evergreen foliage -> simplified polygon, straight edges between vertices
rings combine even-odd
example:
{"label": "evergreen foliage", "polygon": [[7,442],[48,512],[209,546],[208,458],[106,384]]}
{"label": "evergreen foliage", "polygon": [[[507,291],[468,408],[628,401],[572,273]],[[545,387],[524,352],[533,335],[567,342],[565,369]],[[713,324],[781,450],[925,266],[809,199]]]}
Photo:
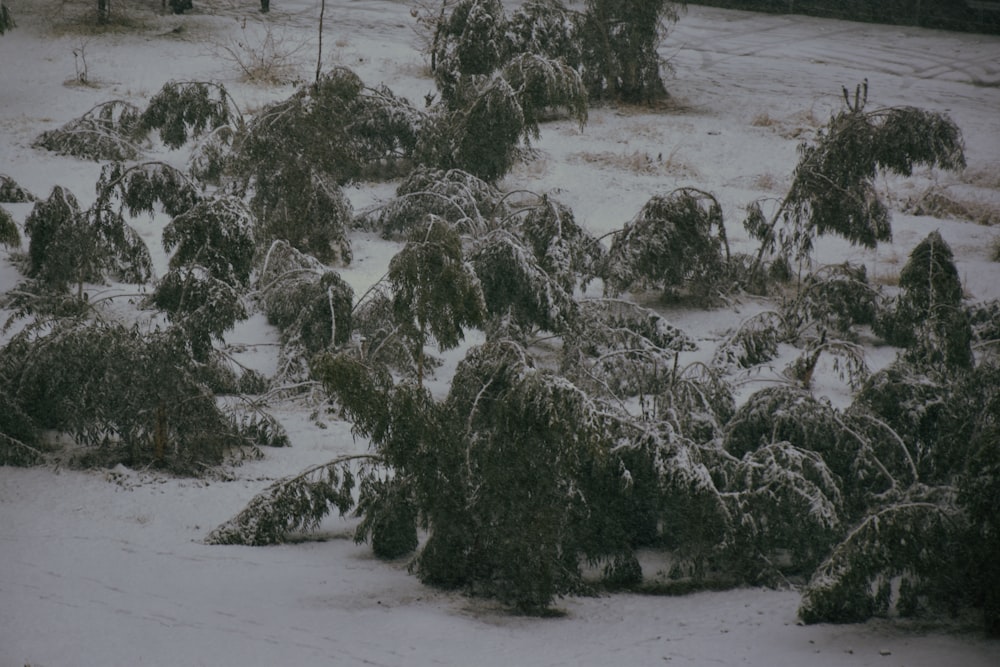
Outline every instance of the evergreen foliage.
{"label": "evergreen foliage", "polygon": [[959,573],[962,569],[957,559],[959,552],[951,546],[964,534],[963,517],[957,512],[951,499],[941,502],[934,494],[949,494],[947,490],[930,489],[926,493],[930,498],[916,498],[891,505],[870,515],[850,532],[816,571],[804,593],[798,615],[806,622],[858,622],[874,616],[887,616],[892,609],[904,616],[915,615],[927,604],[936,604],[945,609],[955,608],[963,593],[957,581],[948,581],[950,573]]}
{"label": "evergreen foliage", "polygon": [[351,261],[350,245],[346,233],[352,218],[351,205],[339,186],[365,175],[387,163],[394,163],[410,155],[415,146],[417,128],[423,124],[422,115],[386,89],[367,89],[355,73],[345,68],[338,68],[322,76],[315,84],[300,87],[289,99],[268,106],[255,116],[238,142],[232,168],[241,183],[252,190],[251,207],[261,223],[261,238],[265,241],[281,239],[327,263],[337,260]]}
{"label": "evergreen foliage", "polygon": [[353,329],[352,315],[353,291],[336,272],[329,270],[317,260],[296,250],[284,241],[275,241],[269,251],[259,277],[259,294],[269,323],[279,328],[286,351],[299,350],[302,357],[306,360],[331,346],[342,346],[350,340]]}
{"label": "evergreen foliage", "polygon": [[212,350],[212,339],[222,341],[225,333],[233,328],[236,322],[246,319],[248,315],[238,287],[215,276],[202,266],[175,266],[161,279],[150,299],[151,304],[167,313],[168,319],[179,327],[184,333],[185,344],[193,357],[199,361],[206,361]]}
{"label": "evergreen foliage", "polygon": [[601,299],[580,301],[578,308],[579,316],[574,327],[564,333],[560,364],[562,373],[580,386],[597,395],[604,395],[621,399],[634,396],[658,394],[674,373],[678,352],[696,349],[693,340],[654,311],[620,300]]}
{"label": "evergreen foliage", "polygon": [[442,108],[437,110],[419,153],[422,161],[439,167],[462,169],[492,183],[507,173],[521,153],[519,144],[539,137],[539,123],[546,113],[560,108],[581,123],[585,123],[587,95],[578,71],[558,57],[536,51],[515,52],[510,25],[499,0],[461,0],[437,22],[431,50],[432,67],[442,100]]}
{"label": "evergreen foliage", "polygon": [[784,319],[779,314],[772,311],[765,311],[746,320],[717,347],[711,362],[712,367],[723,369],[738,368],[747,369],[774,359],[778,352],[778,344],[787,338]]}
{"label": "evergreen foliage", "polygon": [[524,329],[536,328],[552,332],[567,331],[577,315],[578,304],[559,282],[543,270],[531,249],[515,233],[505,230],[499,230],[490,234],[475,245],[469,259],[479,279],[487,311],[493,319],[505,319],[517,327]]}
{"label": "evergreen foliage", "polygon": [[974,401],[975,419],[969,443],[969,457],[958,485],[958,502],[969,518],[970,534],[964,538],[969,550],[967,571],[968,587],[972,592],[973,603],[983,610],[984,628],[992,637],[1000,636],[1000,569],[996,555],[1000,546],[1000,522],[997,518],[996,509],[1000,500],[1000,411],[1000,368],[995,365],[983,365],[976,369],[976,376],[970,384],[977,396],[986,396],[980,401]]}
{"label": "evergreen foliage", "polygon": [[434,216],[465,235],[481,236],[494,226],[494,220],[506,218],[510,211],[500,191],[488,183],[467,172],[458,169],[442,170],[418,166],[397,186],[396,197],[383,207],[368,215],[367,225],[378,229],[387,237],[406,236],[415,228],[425,225],[430,216]]}
{"label": "evergreen foliage", "polygon": [[[876,191],[875,179],[878,174],[888,172],[909,177],[916,166],[957,170],[965,167],[964,149],[960,130],[947,115],[909,107],[885,108],[867,111],[868,85],[866,81],[857,87],[852,101],[845,88],[844,95],[846,108],[833,116],[827,126],[821,130],[814,144],[804,143],[799,146],[799,161],[793,173],[791,188],[768,224],[758,209],[748,219],[748,232],[762,244],[755,265],[756,271],[764,256],[777,250],[785,262],[800,262],[808,260],[815,235],[836,233],[853,244],[871,248],[891,238],[890,211]],[[777,230],[778,221],[783,221],[785,229]]]}
{"label": "evergreen foliage", "polygon": [[657,50],[666,32],[666,25],[679,19],[679,3],[662,0],[587,0],[585,12],[580,21],[579,38],[582,45],[582,74],[592,99],[609,98],[629,103],[649,103],[668,97],[660,72],[662,63]]}
{"label": "evergreen foliage", "polygon": [[28,275],[38,280],[49,290],[64,291],[70,283],[78,286],[78,298],[82,298],[82,283],[101,280],[105,271],[113,271],[123,278],[144,283],[151,275],[151,261],[147,249],[135,231],[127,225],[122,217],[101,207],[99,202],[87,212],[82,211],[75,197],[60,186],[55,186],[48,199],[37,203],[25,221],[25,232],[30,238],[28,253]]}
{"label": "evergreen foliage", "polygon": [[37,426],[32,419],[28,416],[10,393],[10,388],[5,381],[4,375],[0,375],[0,466],[8,465],[15,466],[30,466],[39,463],[43,457],[43,452],[39,446],[40,434]]}
{"label": "evergreen foliage", "polygon": [[423,581],[466,586],[529,612],[548,606],[554,596],[580,589],[579,552],[581,547],[575,526],[586,516],[588,499],[580,493],[582,475],[607,446],[601,407],[577,388],[554,374],[532,368],[517,345],[502,341],[471,351],[458,369],[445,408],[458,421],[441,460],[440,473],[451,481],[430,507],[431,535],[417,562],[417,570]]}
{"label": "evergreen foliage", "polygon": [[712,195],[692,188],[683,188],[664,196],[655,196],[642,208],[634,220],[627,224],[615,238],[609,251],[604,275],[606,292],[615,294],[634,289],[660,288],[668,293],[687,287],[704,296],[716,284],[729,258],[728,244],[720,205]]}
{"label": "evergreen foliage", "polygon": [[189,138],[194,138],[208,131],[232,124],[238,119],[239,112],[225,88],[222,84],[203,82],[180,82],[170,81],[151,99],[147,107],[138,120],[139,128],[145,132],[157,130],[162,141],[170,148],[176,149],[188,142]]}
{"label": "evergreen foliage", "polygon": [[33,146],[46,149],[59,154],[75,156],[96,161],[122,161],[138,159],[141,151],[137,143],[143,136],[140,120],[142,111],[130,103],[118,99],[97,105],[77,119],[70,121],[60,128],[43,132],[34,142]]}
{"label": "evergreen foliage", "polygon": [[14,179],[4,174],[0,174],[0,202],[9,203],[24,203],[37,201],[37,198],[27,190],[19,185]]}
{"label": "evergreen foliage", "polygon": [[901,294],[878,322],[877,330],[893,344],[907,348],[907,357],[919,364],[932,365],[942,363],[951,368],[970,368],[973,362],[971,346],[972,332],[967,313],[962,307],[963,291],[951,250],[938,231],[934,231],[915,247],[900,274]]}
{"label": "evergreen foliage", "polygon": [[144,214],[152,216],[159,206],[170,217],[181,216],[203,199],[201,189],[183,173],[172,166],[158,161],[150,161],[127,166],[121,163],[112,163],[104,166],[96,186],[98,198],[94,208],[116,211],[119,215],[126,210],[132,218]]}
{"label": "evergreen foliage", "polygon": [[482,325],[485,313],[485,307],[477,278],[470,266],[464,261],[461,240],[457,233],[443,221],[430,216],[425,227],[414,229],[405,247],[391,260],[387,277],[392,293],[392,314],[400,335],[412,344],[418,363],[418,383],[423,379],[423,350],[432,335],[441,350],[454,349],[464,338],[464,328]]}
{"label": "evergreen foliage", "polygon": [[0,3],[0,35],[2,35],[8,30],[15,28],[16,24],[6,4]]}
{"label": "evergreen foliage", "polygon": [[511,55],[511,48],[506,35],[506,16],[502,3],[498,0],[459,0],[448,15],[438,22],[434,35],[431,54],[432,68],[437,86],[445,102],[452,108],[463,106],[464,86],[470,77],[490,75],[504,64]]}
{"label": "evergreen foliage", "polygon": [[605,256],[605,250],[599,241],[577,223],[571,209],[544,194],[538,203],[528,209],[517,228],[536,258],[541,269],[564,288],[569,293],[573,293],[577,287],[585,288],[590,279],[598,274]]}
{"label": "evergreen foliage", "polygon": [[277,544],[286,541],[290,533],[316,528],[333,506],[337,507],[343,516],[354,506],[353,490],[355,485],[355,475],[351,468],[355,465],[378,465],[378,458],[366,455],[341,456],[328,463],[311,467],[299,474],[278,480],[253,498],[244,510],[212,531],[205,540],[210,544],[234,544],[258,546]]}
{"label": "evergreen foliage", "polygon": [[39,428],[69,433],[77,443],[92,449],[103,462],[120,462],[133,467],[152,464],[185,473],[197,472],[202,465],[219,463],[227,450],[248,444],[230,420],[220,411],[210,390],[197,379],[197,366],[182,341],[166,333],[145,334],[133,327],[99,321],[63,320],[46,327],[30,326],[15,336],[0,352],[0,384],[24,414]]}
{"label": "evergreen foliage", "polygon": [[15,247],[19,246],[21,241],[18,228],[13,218],[4,208],[0,207],[0,245]]}

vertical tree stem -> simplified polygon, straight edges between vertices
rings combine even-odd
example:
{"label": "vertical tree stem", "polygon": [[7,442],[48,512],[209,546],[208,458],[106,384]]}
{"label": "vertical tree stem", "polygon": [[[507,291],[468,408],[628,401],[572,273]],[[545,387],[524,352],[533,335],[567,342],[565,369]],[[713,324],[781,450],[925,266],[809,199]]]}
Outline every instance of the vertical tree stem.
{"label": "vertical tree stem", "polygon": [[321,8],[319,20],[318,49],[315,81],[318,83],[321,75],[323,36],[323,29],[325,9],[326,0],[321,0]]}

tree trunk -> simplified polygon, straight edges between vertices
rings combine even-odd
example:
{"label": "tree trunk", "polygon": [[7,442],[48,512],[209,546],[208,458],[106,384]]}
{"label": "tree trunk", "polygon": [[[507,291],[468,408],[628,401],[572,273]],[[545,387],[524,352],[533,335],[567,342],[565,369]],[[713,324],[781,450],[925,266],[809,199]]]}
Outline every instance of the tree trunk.
{"label": "tree trunk", "polygon": [[99,24],[103,25],[108,23],[110,14],[110,0],[98,0],[98,15],[97,20]]}

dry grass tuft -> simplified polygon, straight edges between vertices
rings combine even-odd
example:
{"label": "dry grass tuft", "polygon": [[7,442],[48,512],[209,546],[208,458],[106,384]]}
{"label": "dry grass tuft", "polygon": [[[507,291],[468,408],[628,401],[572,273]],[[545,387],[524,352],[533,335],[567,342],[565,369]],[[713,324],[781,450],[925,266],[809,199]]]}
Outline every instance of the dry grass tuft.
{"label": "dry grass tuft", "polygon": [[768,112],[763,112],[755,115],[751,120],[750,124],[754,127],[772,127],[780,123],[778,120],[770,116]]}
{"label": "dry grass tuft", "polygon": [[967,168],[961,173],[961,182],[974,186],[994,190],[1000,190],[1000,165],[992,165],[973,168]]}
{"label": "dry grass tuft", "polygon": [[752,187],[755,189],[768,192],[776,192],[780,190],[780,184],[777,178],[772,173],[764,173],[754,176],[751,182]]}
{"label": "dry grass tuft", "polygon": [[569,156],[570,161],[583,162],[591,165],[624,171],[635,174],[652,175],[663,174],[687,178],[696,178],[700,175],[698,171],[693,165],[677,155],[679,149],[675,149],[671,153],[665,156],[661,153],[655,157],[644,151],[635,151],[624,153],[616,153],[608,151],[594,152],[586,151],[575,153]]}
{"label": "dry grass tuft", "polygon": [[946,192],[942,187],[931,187],[919,196],[910,199],[904,203],[903,211],[915,215],[923,215],[941,218],[965,220],[988,226],[1000,225],[1000,205],[986,201],[962,198]]}

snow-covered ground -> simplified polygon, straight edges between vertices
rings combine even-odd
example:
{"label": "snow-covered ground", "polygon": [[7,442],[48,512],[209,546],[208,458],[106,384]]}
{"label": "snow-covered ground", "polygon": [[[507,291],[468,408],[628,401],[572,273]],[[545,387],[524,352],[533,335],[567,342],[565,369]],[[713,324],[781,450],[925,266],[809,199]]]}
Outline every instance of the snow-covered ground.
{"label": "snow-covered ground", "polygon": [[[1000,664],[1000,643],[984,641],[973,632],[875,622],[862,625],[802,627],[796,623],[797,592],[753,589],[672,597],[617,595],[562,600],[563,618],[515,618],[488,604],[421,586],[402,562],[382,563],[350,540],[350,522],[331,518],[315,540],[269,548],[207,546],[201,542],[208,531],[237,512],[272,480],[361,447],[347,425],[293,404],[275,407],[294,445],[228,471],[229,478],[183,479],[124,469],[83,472],[52,466],[30,469],[0,468],[0,667],[150,665],[760,665],[994,666]],[[502,185],[556,194],[594,234],[621,227],[652,195],[690,184],[715,193],[725,208],[730,236],[738,249],[750,249],[739,223],[744,204],[761,197],[782,195],[789,182],[799,139],[811,136],[841,102],[841,91],[868,79],[872,106],[907,104],[950,113],[966,135],[968,168],[963,174],[919,174],[883,183],[894,209],[894,242],[869,253],[835,240],[821,240],[816,255],[823,264],[853,259],[889,282],[925,234],[937,228],[953,248],[968,295],[976,301],[1000,297],[1000,264],[989,259],[1000,228],[900,213],[900,205],[935,182],[960,199],[1000,209],[1000,38],[790,16],[769,16],[691,6],[662,49],[675,69],[668,86],[674,97],[662,110],[595,108],[586,127],[562,121],[543,126],[535,160],[517,167]],[[43,198],[57,184],[69,187],[87,206],[100,166],[31,149],[33,139],[111,98],[127,98],[141,106],[168,80],[214,79],[225,83],[246,112],[288,95],[293,88],[246,85],[221,46],[260,32],[256,2],[202,1],[186,16],[153,16],[158,0],[134,11],[135,27],[103,34],[50,25],[81,6],[42,0],[9,1],[19,27],[0,38],[0,170]],[[324,62],[352,67],[370,86],[382,82],[415,101],[431,90],[409,1],[327,0]],[[288,49],[298,46],[298,75],[306,80],[314,70],[318,1],[276,0],[268,19]],[[766,305],[747,300],[726,309],[670,313],[669,317],[711,352],[714,339]],[[357,238],[354,263],[343,273],[358,292],[382,275],[391,247],[376,238]],[[265,370],[273,360],[259,343],[274,342],[274,335],[257,315],[228,337],[251,346],[246,358]],[[382,186],[349,191],[358,209],[392,192]],[[20,280],[4,253],[0,253],[0,291]],[[30,205],[4,205],[22,223]],[[842,389],[831,380],[818,386],[835,400]],[[892,354],[872,352],[871,366],[885,365]],[[90,85],[77,84],[83,56]]]}

